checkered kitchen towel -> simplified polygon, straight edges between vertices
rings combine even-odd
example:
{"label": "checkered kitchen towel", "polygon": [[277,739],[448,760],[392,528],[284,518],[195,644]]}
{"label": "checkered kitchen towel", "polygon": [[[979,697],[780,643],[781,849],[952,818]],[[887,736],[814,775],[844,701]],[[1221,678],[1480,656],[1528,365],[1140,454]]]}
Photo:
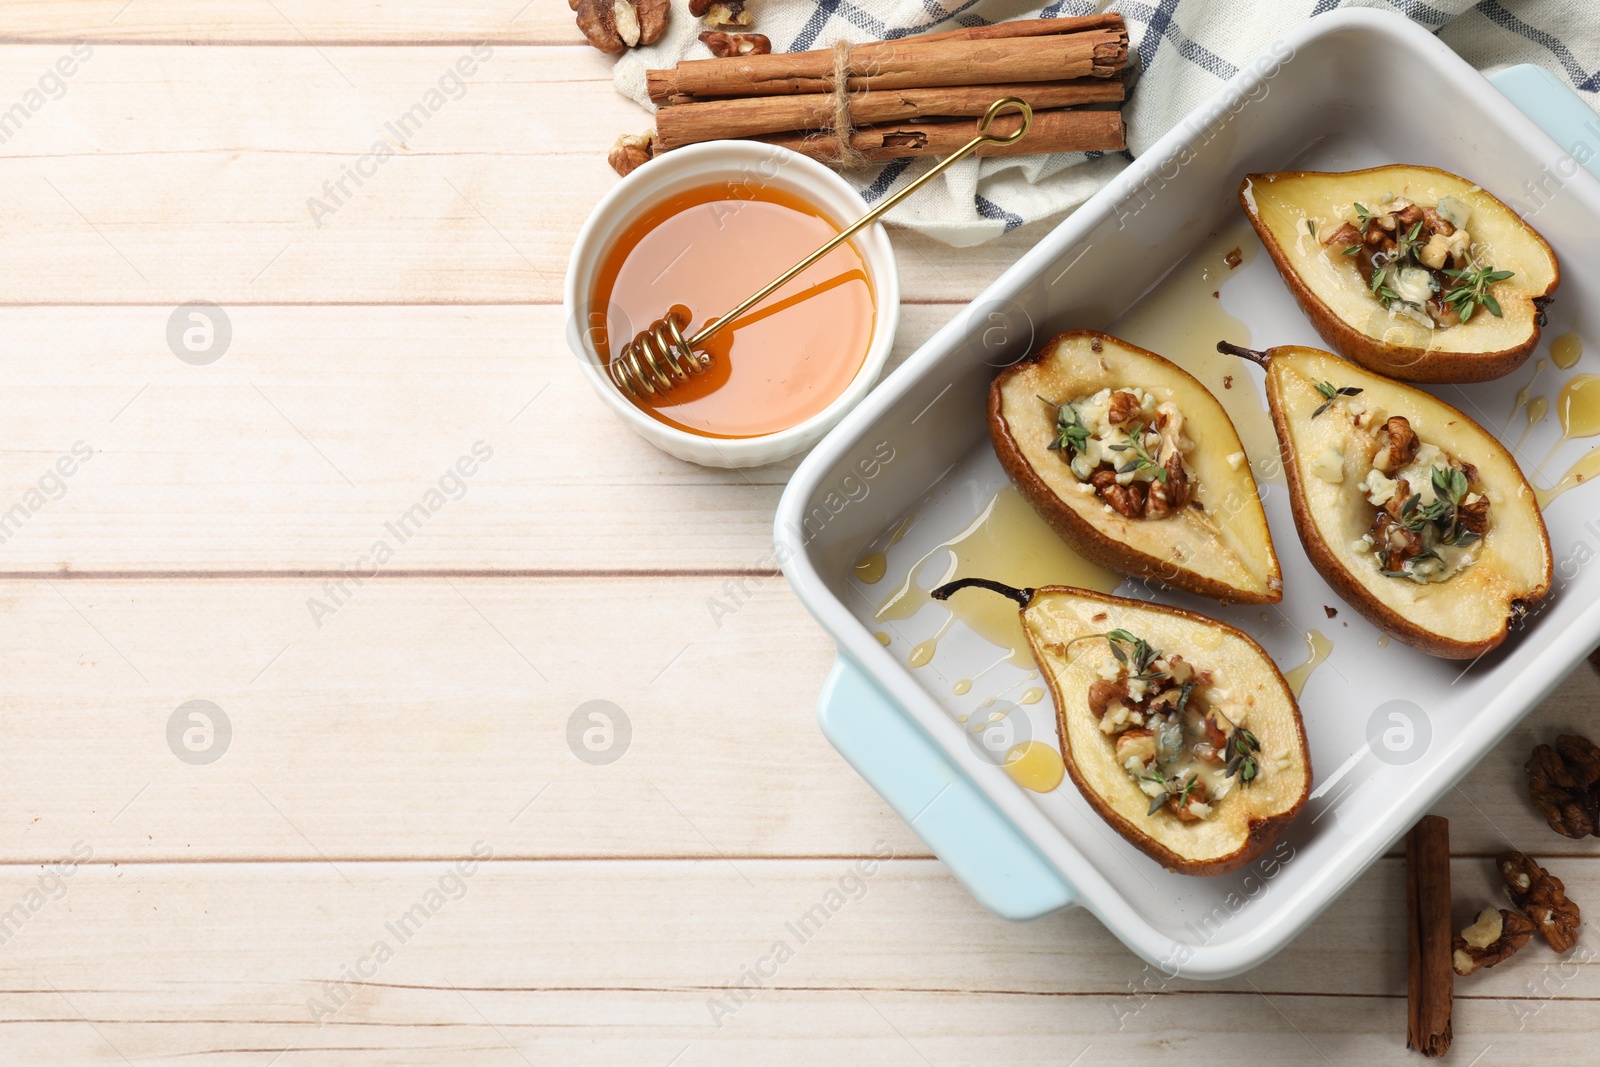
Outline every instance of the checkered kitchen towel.
{"label": "checkered kitchen towel", "polygon": [[[912,228],[954,246],[973,246],[1022,225],[1078,206],[1275,38],[1306,19],[1340,7],[1364,6],[1398,11],[1428,29],[1485,73],[1518,63],[1536,63],[1556,73],[1600,111],[1600,0],[1057,0],[1042,7],[1029,0],[749,0],[758,31],[768,35],[776,51],[803,51],[827,47],[837,40],[897,39],[924,32],[1024,18],[1070,16],[1117,10],[1124,15],[1142,74],[1125,110],[1129,131],[1127,154],[1077,153],[963,161],[888,215],[888,222]],[[615,66],[617,90],[649,108],[644,71],[710,55],[697,39],[698,22],[687,14],[687,0],[672,0],[676,9],[660,42],[628,53]],[[898,160],[847,175],[871,203],[931,165],[931,161]]]}

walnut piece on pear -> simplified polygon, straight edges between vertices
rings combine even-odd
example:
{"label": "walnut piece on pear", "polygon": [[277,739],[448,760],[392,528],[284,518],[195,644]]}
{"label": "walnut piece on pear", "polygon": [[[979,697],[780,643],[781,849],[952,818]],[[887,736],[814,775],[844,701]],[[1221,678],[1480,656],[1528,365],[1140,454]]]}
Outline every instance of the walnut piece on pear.
{"label": "walnut piece on pear", "polygon": [[1559,953],[1566,953],[1576,944],[1581,920],[1579,907],[1566,896],[1563,882],[1524,853],[1509,851],[1499,856],[1498,867],[1505,881],[1510,899],[1532,922],[1534,927],[1552,948]]}
{"label": "walnut piece on pear", "polygon": [[1534,934],[1534,924],[1519,913],[1506,909],[1486,908],[1480,913],[1475,922],[1464,929],[1453,940],[1452,964],[1456,974],[1465,976],[1502,962],[1524,946]]}

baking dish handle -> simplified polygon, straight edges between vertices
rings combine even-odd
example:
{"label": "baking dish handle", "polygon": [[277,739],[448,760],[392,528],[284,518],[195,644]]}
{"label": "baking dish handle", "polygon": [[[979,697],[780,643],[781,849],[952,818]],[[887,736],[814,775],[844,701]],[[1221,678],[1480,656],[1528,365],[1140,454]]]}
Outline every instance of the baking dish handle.
{"label": "baking dish handle", "polygon": [[1600,150],[1596,149],[1595,139],[1600,130],[1596,115],[1586,102],[1552,73],[1535,64],[1521,64],[1504,69],[1488,76],[1488,80],[1520,110],[1553,139],[1578,163],[1600,179]]}
{"label": "baking dish handle", "polygon": [[982,904],[1002,917],[1017,920],[1032,919],[1077,902],[1077,893],[1038,853],[1011,824],[854,663],[840,655],[822,690],[817,711],[822,732],[842,755],[950,869],[966,889]]}

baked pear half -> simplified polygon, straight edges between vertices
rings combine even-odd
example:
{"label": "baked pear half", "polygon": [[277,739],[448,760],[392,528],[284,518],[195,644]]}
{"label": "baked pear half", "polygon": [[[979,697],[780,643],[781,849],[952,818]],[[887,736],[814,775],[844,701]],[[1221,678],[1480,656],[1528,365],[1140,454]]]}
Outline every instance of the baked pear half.
{"label": "baked pear half", "polygon": [[1066,770],[1088,803],[1128,841],[1169,870],[1195,875],[1220,875],[1250,862],[1277,839],[1299,813],[1308,797],[1312,776],[1303,723],[1294,697],[1275,664],[1258,644],[1238,629],[1187,611],[1070,587],[1016,588],[967,577],[933,592],[940,600],[967,588],[966,596],[1002,594],[1016,600],[1031,649],[1056,703],[1059,740]]}
{"label": "baked pear half", "polygon": [[1084,558],[1111,569],[1232,603],[1267,603],[1281,600],[1281,574],[1251,469],[1237,433],[1219,401],[1193,377],[1168,360],[1103,333],[1078,331],[1058,335],[1035,355],[1003,370],[989,390],[988,426],[997,455],[1012,481],[1053,529]]}
{"label": "baked pear half", "polygon": [[1343,173],[1297,172],[1250,174],[1238,193],[1244,210],[1296,300],[1326,343],[1336,352],[1372,370],[1399,379],[1423,382],[1477,382],[1501,377],[1522,365],[1539,341],[1545,307],[1560,282],[1558,261],[1550,246],[1509,207],[1467,179],[1430,167],[1396,165]]}
{"label": "baked pear half", "polygon": [[1313,348],[1285,347],[1257,352],[1225,344],[1218,347],[1266,365],[1266,392],[1281,448],[1296,528],[1312,564],[1337,593],[1377,627],[1425,653],[1451,659],[1472,659],[1501,645],[1511,629],[1551,588],[1552,564],[1548,535],[1535,494],[1507,449],[1468,416],[1421,389],[1399,383]]}

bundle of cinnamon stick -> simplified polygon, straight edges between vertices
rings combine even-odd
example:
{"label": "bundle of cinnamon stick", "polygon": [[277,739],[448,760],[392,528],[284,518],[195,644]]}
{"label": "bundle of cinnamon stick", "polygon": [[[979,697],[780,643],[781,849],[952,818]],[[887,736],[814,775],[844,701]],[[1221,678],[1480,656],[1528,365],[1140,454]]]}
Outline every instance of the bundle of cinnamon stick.
{"label": "bundle of cinnamon stick", "polygon": [[[1123,149],[1126,132],[1118,105],[1124,98],[1128,40],[1122,17],[1113,13],[1085,17],[1032,20],[800,53],[750,55],[680,62],[675,68],[647,72],[650,99],[658,105],[653,150],[659,152],[713,139],[746,138],[782,145],[830,165],[845,166],[900,157],[949,154],[977,134],[977,120],[996,99],[1010,95],[1025,99],[1035,111],[1031,133],[1013,145],[980,147],[978,155],[1009,155]],[[1017,120],[998,121],[995,132],[1004,134]]]}

